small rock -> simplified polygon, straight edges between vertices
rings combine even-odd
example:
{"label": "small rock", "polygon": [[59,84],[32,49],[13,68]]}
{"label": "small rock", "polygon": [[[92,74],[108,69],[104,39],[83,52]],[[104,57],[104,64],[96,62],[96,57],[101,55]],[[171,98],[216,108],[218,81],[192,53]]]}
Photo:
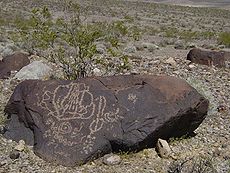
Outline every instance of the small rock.
{"label": "small rock", "polygon": [[11,151],[10,155],[9,155],[11,159],[14,159],[12,160],[17,159],[18,159],[20,155],[19,151],[13,150],[15,151]]}
{"label": "small rock", "polygon": [[101,76],[102,74],[100,69],[96,68],[93,69],[93,74],[96,76]]}
{"label": "small rock", "polygon": [[124,48],[124,52],[127,53],[135,53],[137,50],[135,46],[133,45],[128,45],[128,46]]}
{"label": "small rock", "polygon": [[198,46],[194,43],[189,43],[187,46],[187,48],[196,48]]}
{"label": "small rock", "polygon": [[185,46],[183,42],[181,41],[177,41],[175,44],[174,48],[177,49],[185,49]]}
{"label": "small rock", "polygon": [[218,45],[218,49],[224,49],[225,47],[225,45]]}
{"label": "small rock", "polygon": [[0,126],[0,134],[4,134],[6,131],[7,130],[5,126]]}
{"label": "small rock", "polygon": [[10,139],[6,142],[11,143],[14,141],[11,139]]}
{"label": "small rock", "polygon": [[98,44],[97,43],[96,48],[97,53],[102,54],[106,53],[106,46],[103,44]]}
{"label": "small rock", "polygon": [[165,63],[172,65],[170,66],[174,66],[174,68],[177,64],[175,60],[171,57],[165,61],[167,62]]}
{"label": "small rock", "polygon": [[191,69],[195,67],[195,65],[193,64],[189,64],[188,68],[189,67]]}
{"label": "small rock", "polygon": [[113,154],[108,154],[104,156],[103,159],[103,163],[107,165],[116,165],[120,164],[121,160],[120,156]]}
{"label": "small rock", "polygon": [[43,79],[50,76],[51,68],[47,65],[43,63],[40,61],[35,61],[30,64],[24,67],[16,74],[14,78],[21,80],[32,79]]}
{"label": "small rock", "polygon": [[0,167],[1,167],[7,164],[7,160],[4,160],[0,162]]}
{"label": "small rock", "polygon": [[160,48],[155,44],[151,43],[142,43],[143,48],[147,48],[150,52],[154,52],[152,51],[156,50]]}
{"label": "small rock", "polygon": [[20,140],[18,145],[17,146],[16,145],[14,149],[21,152],[22,151],[24,150],[25,146],[25,141],[24,140]]}
{"label": "small rock", "polygon": [[140,74],[137,70],[133,69],[130,73],[131,74]]}
{"label": "small rock", "polygon": [[171,154],[171,148],[170,148],[168,143],[167,141],[162,139],[158,139],[156,147],[156,149],[160,157],[165,158],[169,158]]}
{"label": "small rock", "polygon": [[223,105],[219,105],[217,108],[217,111],[220,112],[226,112],[227,111],[227,107]]}

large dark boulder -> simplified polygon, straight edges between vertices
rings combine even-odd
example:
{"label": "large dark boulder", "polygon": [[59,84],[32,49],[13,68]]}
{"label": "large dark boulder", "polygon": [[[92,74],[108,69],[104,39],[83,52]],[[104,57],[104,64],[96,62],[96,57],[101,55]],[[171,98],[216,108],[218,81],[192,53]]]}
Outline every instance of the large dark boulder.
{"label": "large dark boulder", "polygon": [[11,71],[18,71],[22,68],[30,63],[30,60],[28,59],[29,55],[24,53],[18,52],[17,52],[12,55],[9,55],[3,58],[1,62],[0,60],[0,79],[4,79],[7,78],[11,75]]}
{"label": "large dark boulder", "polygon": [[[193,132],[200,124],[206,116],[208,105],[208,101],[193,88],[184,81],[175,77],[161,76],[153,76],[132,75],[128,76],[122,76],[86,78],[74,81],[58,80],[41,81],[39,80],[28,80],[23,82],[17,86],[4,111],[10,116],[17,114],[19,123],[23,123],[22,132],[27,134],[27,138],[34,138],[34,148],[35,153],[46,160],[67,166],[72,166],[81,164],[110,152],[127,151],[137,151],[147,147],[155,147],[158,138],[167,139],[171,137],[178,137]],[[8,128],[8,136],[14,139],[14,130]],[[17,134],[21,130],[17,127]],[[27,131],[33,131],[33,135]],[[25,139],[31,142],[32,140]]]}
{"label": "large dark boulder", "polygon": [[226,67],[226,60],[229,59],[229,53],[225,51],[208,50],[204,49],[194,48],[195,49],[190,50],[187,56],[187,60],[189,60],[194,63],[199,64],[211,66],[222,67]]}

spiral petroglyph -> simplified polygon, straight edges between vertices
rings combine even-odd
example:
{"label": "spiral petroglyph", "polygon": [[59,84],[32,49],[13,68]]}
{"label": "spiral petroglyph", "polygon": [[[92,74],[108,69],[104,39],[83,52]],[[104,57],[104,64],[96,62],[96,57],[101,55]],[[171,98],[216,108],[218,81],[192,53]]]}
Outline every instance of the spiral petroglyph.
{"label": "spiral petroglyph", "polygon": [[42,97],[39,100],[38,106],[47,111],[48,115],[46,121],[46,125],[50,127],[44,133],[43,137],[51,139],[50,145],[55,145],[55,148],[57,143],[60,143],[66,146],[72,146],[80,144],[84,144],[82,152],[87,153],[92,151],[95,139],[94,135],[103,128],[106,123],[113,123],[117,121],[122,118],[119,114],[120,109],[115,107],[109,108],[113,110],[111,110],[106,112],[107,101],[104,96],[99,96],[95,98],[89,89],[89,86],[87,86],[83,83],[72,83],[65,85],[60,85],[52,91],[48,90],[45,86]]}

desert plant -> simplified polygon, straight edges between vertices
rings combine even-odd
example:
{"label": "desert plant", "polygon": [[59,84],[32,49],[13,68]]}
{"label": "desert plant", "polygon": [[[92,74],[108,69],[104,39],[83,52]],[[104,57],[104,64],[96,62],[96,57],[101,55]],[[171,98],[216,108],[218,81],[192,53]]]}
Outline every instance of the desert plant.
{"label": "desert plant", "polygon": [[230,32],[223,32],[219,34],[219,43],[222,44],[227,45],[225,46],[230,47]]}
{"label": "desert plant", "polygon": [[[131,33],[126,25],[121,21],[117,21],[110,24],[96,22],[92,24],[85,22],[85,18],[82,9],[79,4],[75,4],[71,3],[67,8],[70,8],[70,17],[68,18],[61,17],[56,19],[53,18],[52,15],[47,7],[41,8],[43,9],[37,8],[33,9],[29,18],[25,19],[17,18],[14,23],[18,29],[15,33],[12,34],[14,41],[24,48],[32,54],[40,54],[49,60],[57,64],[62,68],[66,79],[75,79],[80,77],[84,77],[92,73],[92,70],[97,64],[107,66],[111,64],[111,61],[106,61],[98,60],[96,46],[96,41],[104,41],[110,43],[111,47],[119,47],[120,39],[126,36],[136,37],[135,32]],[[128,69],[128,58],[119,53],[120,60],[118,64],[113,64],[118,73],[125,69]]]}

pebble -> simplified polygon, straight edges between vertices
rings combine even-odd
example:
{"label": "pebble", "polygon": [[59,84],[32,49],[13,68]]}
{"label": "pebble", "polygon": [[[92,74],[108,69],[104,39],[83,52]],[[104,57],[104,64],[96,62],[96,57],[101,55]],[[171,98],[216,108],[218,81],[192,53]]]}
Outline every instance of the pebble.
{"label": "pebble", "polygon": [[25,141],[24,140],[20,140],[18,145],[16,145],[14,149],[21,152],[22,151],[24,150],[25,146]]}
{"label": "pebble", "polygon": [[169,158],[172,152],[170,147],[169,146],[169,145],[167,141],[162,139],[158,139],[156,147],[156,149],[158,153],[161,158]]}
{"label": "pebble", "polygon": [[8,130],[4,127],[6,126],[0,126],[0,134],[3,134]]}
{"label": "pebble", "polygon": [[101,76],[102,74],[100,69],[96,68],[93,69],[93,74],[96,76]]}
{"label": "pebble", "polygon": [[10,155],[9,155],[11,159],[16,160],[14,159],[18,159],[20,155],[19,151],[13,150],[15,151],[11,151]]}
{"label": "pebble", "polygon": [[189,64],[188,68],[189,67],[191,69],[195,67],[195,65],[193,64]]}
{"label": "pebble", "polygon": [[102,54],[106,53],[106,46],[103,44],[98,44],[97,43],[96,48],[97,53]]}
{"label": "pebble", "polygon": [[149,52],[153,52],[154,50],[159,49],[159,46],[155,45],[157,44],[149,43],[142,43],[142,47],[145,48],[147,48]]}
{"label": "pebble", "polygon": [[107,165],[117,165],[121,163],[121,159],[120,156],[113,154],[108,154],[104,156],[103,159],[103,163]]}
{"label": "pebble", "polygon": [[171,57],[165,61],[167,62],[165,63],[169,64],[174,67],[178,64],[177,63],[174,59],[174,58]]}
{"label": "pebble", "polygon": [[137,50],[135,46],[131,45],[126,45],[128,46],[124,48],[124,52],[127,53],[135,53]]}

